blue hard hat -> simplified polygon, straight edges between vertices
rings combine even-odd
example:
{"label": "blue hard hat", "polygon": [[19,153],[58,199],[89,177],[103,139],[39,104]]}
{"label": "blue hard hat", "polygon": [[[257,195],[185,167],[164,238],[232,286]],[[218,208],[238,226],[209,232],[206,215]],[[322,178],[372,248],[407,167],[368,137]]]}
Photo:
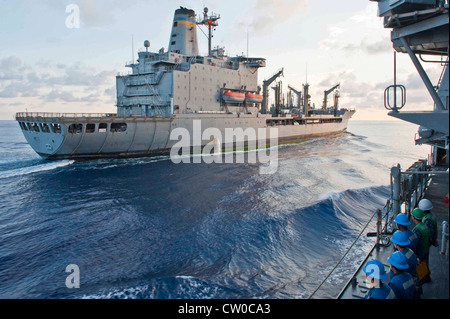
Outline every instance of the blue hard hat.
{"label": "blue hard hat", "polygon": [[408,218],[406,214],[398,214],[395,219],[394,221],[397,225],[398,224],[405,226],[411,225],[411,223]]}
{"label": "blue hard hat", "polygon": [[399,251],[398,251],[394,253],[388,258],[388,261],[390,264],[398,269],[403,270],[405,270],[409,268],[409,266],[407,262],[407,260],[403,253]]}
{"label": "blue hard hat", "polygon": [[398,245],[403,246],[407,246],[411,244],[411,242],[403,231],[397,231],[392,235],[391,240],[392,242]]}
{"label": "blue hard hat", "polygon": [[368,275],[373,278],[382,280],[388,278],[388,276],[385,270],[384,266],[380,261],[376,259],[372,259],[363,267],[363,271]]}

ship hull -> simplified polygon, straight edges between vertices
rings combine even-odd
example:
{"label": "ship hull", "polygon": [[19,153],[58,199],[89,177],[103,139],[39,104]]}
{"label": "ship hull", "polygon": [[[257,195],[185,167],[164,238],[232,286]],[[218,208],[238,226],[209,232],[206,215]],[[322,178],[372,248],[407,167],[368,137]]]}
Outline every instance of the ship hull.
{"label": "ship hull", "polygon": [[[327,120],[313,120],[300,124],[289,118],[274,118],[262,115],[240,114],[203,114],[177,115],[170,117],[120,117],[116,115],[102,116],[38,116],[26,113],[15,116],[29,145],[45,160],[55,160],[72,159],[81,160],[101,158],[122,158],[151,156],[169,153],[173,146],[179,143],[178,128],[190,136],[192,149],[198,146],[202,147],[211,142],[215,135],[205,136],[198,136],[198,131],[202,132],[210,127],[215,129],[220,138],[223,149],[232,149],[239,142],[243,145],[254,144],[255,136],[247,133],[240,141],[237,137],[234,144],[225,143],[225,137],[230,129],[241,129],[246,133],[263,129],[265,136],[258,136],[257,140],[266,140],[267,146],[270,142],[270,128],[278,128],[278,144],[291,143],[319,137],[336,136],[346,131],[348,121],[354,112],[347,112],[341,117],[337,118],[333,121]],[[58,125],[60,130],[54,130],[54,125]]]}

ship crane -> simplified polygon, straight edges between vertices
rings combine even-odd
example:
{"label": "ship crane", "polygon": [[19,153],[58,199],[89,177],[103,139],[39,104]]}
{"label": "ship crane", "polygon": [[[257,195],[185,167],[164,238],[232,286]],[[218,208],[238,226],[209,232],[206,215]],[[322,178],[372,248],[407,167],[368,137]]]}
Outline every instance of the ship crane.
{"label": "ship crane", "polygon": [[289,90],[287,94],[286,92],[286,106],[291,109],[292,108],[294,108],[294,100],[293,96],[292,91]]}
{"label": "ship crane", "polygon": [[267,113],[268,97],[269,94],[268,89],[272,82],[276,80],[279,76],[283,75],[284,71],[284,69],[282,68],[275,74],[270,78],[268,80],[264,80],[263,83],[263,99],[261,112],[262,114],[266,114]]}
{"label": "ship crane", "polygon": [[296,94],[298,99],[297,100],[297,107],[300,108],[301,106],[302,96],[302,92],[297,90],[293,88],[289,85],[288,86],[289,90],[290,90]]}
{"label": "ship crane", "polygon": [[272,88],[275,92],[275,102],[274,106],[273,115],[278,116],[282,113],[281,112],[282,106],[284,106],[284,99],[282,91],[282,82],[280,81],[281,82],[277,82],[275,87],[272,87]]}
{"label": "ship crane", "polygon": [[337,89],[334,95],[334,116],[336,117],[337,115],[339,104],[340,93]]}
{"label": "ship crane", "polygon": [[336,89],[340,88],[340,83],[336,85],[335,86],[328,90],[325,90],[324,93],[323,110],[325,112],[327,108],[327,98],[330,93],[331,93]]}

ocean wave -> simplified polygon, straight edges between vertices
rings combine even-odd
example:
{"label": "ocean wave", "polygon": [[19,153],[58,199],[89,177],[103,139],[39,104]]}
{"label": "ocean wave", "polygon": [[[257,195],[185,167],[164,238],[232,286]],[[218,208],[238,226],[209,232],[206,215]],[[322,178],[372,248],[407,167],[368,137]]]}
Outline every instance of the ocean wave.
{"label": "ocean wave", "polygon": [[[0,183],[4,200],[0,203],[2,240],[3,255],[0,264],[3,274],[0,295],[10,298],[160,299],[308,298],[346,252],[377,209],[384,206],[389,195],[389,186],[376,186],[389,184],[390,161],[408,161],[417,151],[407,153],[396,146],[401,143],[407,145],[411,135],[405,135],[394,125],[389,131],[382,127],[355,123],[354,134],[346,133],[335,139],[317,139],[295,144],[279,145],[278,171],[271,175],[259,175],[259,165],[172,165],[170,155],[130,159],[104,159],[85,161],[48,162],[38,158],[27,144],[18,144],[18,150],[5,144],[0,153]],[[315,297],[334,298],[372,247],[374,238],[367,238],[364,233],[353,249],[330,276]],[[64,279],[59,272],[70,262],[90,271],[83,272],[81,289],[70,291],[63,289]],[[378,137],[380,130],[387,136],[396,136],[396,140]],[[375,231],[373,218],[366,231]],[[384,141],[392,144],[392,149],[383,145]]]}
{"label": "ocean wave", "polygon": [[330,265],[323,269],[319,270],[319,276],[324,282],[323,286],[319,289],[315,295],[315,297],[326,298],[334,298],[351,278],[365,258],[367,254],[374,246],[376,242],[375,239],[362,236],[354,243],[354,239],[345,239],[327,238],[332,246],[339,248],[339,252],[343,257],[347,252],[347,255],[343,258],[339,264]]}
{"label": "ocean wave", "polygon": [[19,164],[36,161],[42,159],[38,156],[34,157],[22,157],[12,158],[0,159],[0,165],[4,165]]}
{"label": "ocean wave", "polygon": [[4,179],[14,177],[26,175],[52,170],[59,168],[61,168],[72,164],[76,161],[72,160],[64,160],[66,161],[53,162],[37,165],[15,169],[7,171],[3,171],[1,172],[0,179]]}
{"label": "ocean wave", "polygon": [[367,137],[362,135],[358,135],[350,132],[346,132],[347,135],[352,137],[356,139],[360,139],[363,140],[367,139]]}
{"label": "ocean wave", "polygon": [[114,288],[108,291],[100,292],[95,294],[83,295],[80,299],[144,299],[146,296],[148,299],[149,285],[138,286],[125,288]]}
{"label": "ocean wave", "polygon": [[111,288],[107,290],[103,289],[97,292],[81,296],[80,299],[211,299],[222,298],[225,296],[227,289],[215,284],[210,284],[204,281],[191,276],[176,276],[174,277],[160,278],[150,279],[148,283],[143,283],[126,287],[119,287]]}
{"label": "ocean wave", "polygon": [[[224,158],[231,155],[238,156],[241,154],[245,154],[273,151],[273,150],[286,148],[294,146],[305,145],[328,140],[325,138],[315,138],[296,143],[280,144],[264,148],[256,149],[248,149],[244,150],[240,149],[222,151],[218,154],[204,154],[202,153],[198,154],[178,155],[172,156],[168,154],[166,155],[134,158],[116,159],[102,159],[80,162],[76,169],[99,170],[105,170],[115,168],[143,165],[165,161],[171,161],[173,160],[194,163],[198,162],[202,163],[208,159],[214,162],[225,162]],[[221,161],[216,159],[217,155],[221,157]],[[200,157],[200,160],[196,159]]]}
{"label": "ocean wave", "polygon": [[370,187],[366,187],[354,189],[349,189],[341,191],[331,191],[319,197],[320,202],[321,201],[329,199],[333,200],[337,200],[341,199],[347,194],[361,195],[365,197],[370,194],[370,195],[374,195],[381,196],[386,195],[384,191],[385,190],[387,186],[368,186]]}
{"label": "ocean wave", "polygon": [[161,156],[147,157],[136,158],[120,159],[104,159],[94,160],[79,162],[76,169],[87,170],[105,170],[109,169],[125,167],[129,167],[143,165],[170,160],[170,156],[166,155]]}

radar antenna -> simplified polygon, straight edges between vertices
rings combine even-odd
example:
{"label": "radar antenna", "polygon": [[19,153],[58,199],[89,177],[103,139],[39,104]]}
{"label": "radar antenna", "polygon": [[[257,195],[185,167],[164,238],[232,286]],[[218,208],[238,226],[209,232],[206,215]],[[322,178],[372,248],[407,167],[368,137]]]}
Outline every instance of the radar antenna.
{"label": "radar antenna", "polygon": [[144,45],[145,49],[146,47],[146,52],[148,52],[150,45],[150,41],[149,40],[145,40]]}
{"label": "radar antenna", "polygon": [[220,19],[220,15],[218,16],[212,12],[212,16],[208,16],[208,11],[209,11],[207,7],[205,7],[204,10],[204,16],[203,20],[198,21],[196,25],[206,25],[208,28],[208,56],[211,57],[212,55],[212,44],[213,32],[213,28],[218,26],[219,25],[217,21]]}

